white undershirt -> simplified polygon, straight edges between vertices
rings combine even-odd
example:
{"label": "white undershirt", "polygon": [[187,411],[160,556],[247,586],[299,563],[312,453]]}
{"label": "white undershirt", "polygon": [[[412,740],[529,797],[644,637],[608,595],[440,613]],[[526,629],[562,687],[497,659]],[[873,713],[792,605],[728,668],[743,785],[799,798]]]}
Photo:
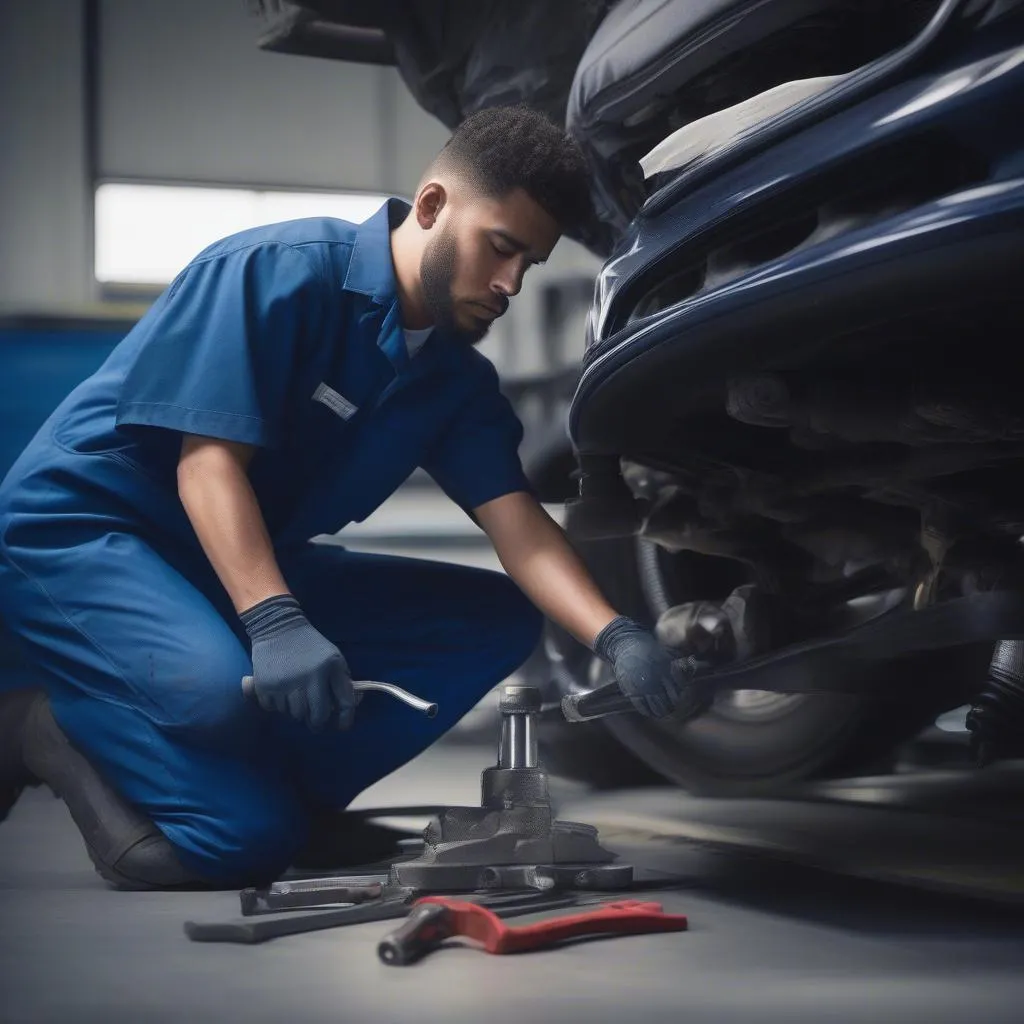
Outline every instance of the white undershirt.
{"label": "white undershirt", "polygon": [[433,331],[433,327],[429,327],[425,329],[416,330],[402,329],[405,336],[408,354],[410,359],[416,355]]}

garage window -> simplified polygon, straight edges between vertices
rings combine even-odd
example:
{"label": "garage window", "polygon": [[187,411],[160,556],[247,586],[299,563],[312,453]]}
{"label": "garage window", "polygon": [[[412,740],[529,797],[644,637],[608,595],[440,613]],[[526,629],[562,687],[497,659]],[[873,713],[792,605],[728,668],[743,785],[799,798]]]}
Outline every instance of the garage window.
{"label": "garage window", "polygon": [[267,190],[126,183],[104,183],[95,192],[95,278],[108,290],[123,288],[145,292],[161,290],[203,248],[226,235],[252,227],[303,217],[331,216],[359,223],[367,219],[385,200],[386,196],[366,193]]}

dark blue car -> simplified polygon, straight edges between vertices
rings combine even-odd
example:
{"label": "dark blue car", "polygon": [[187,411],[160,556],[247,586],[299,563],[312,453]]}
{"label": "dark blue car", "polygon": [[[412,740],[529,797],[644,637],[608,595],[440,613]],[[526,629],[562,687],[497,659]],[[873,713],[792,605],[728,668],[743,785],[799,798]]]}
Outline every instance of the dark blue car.
{"label": "dark blue car", "polygon": [[[860,67],[829,66],[794,43],[784,75],[810,78],[808,63],[835,77],[824,91],[647,180],[616,172],[626,150],[604,141],[610,169],[598,199],[616,239],[598,279],[582,369],[568,412],[568,428],[580,468],[579,498],[570,506],[568,528],[611,597],[672,640],[705,650],[716,701],[706,716],[681,726],[618,715],[601,723],[649,766],[691,788],[744,792],[794,778],[887,766],[897,745],[945,710],[969,704],[974,751],[982,760],[1021,752],[1024,722],[1022,578],[1024,403],[1020,397],[1024,239],[1024,27],[1019,4],[887,4],[908,16],[905,36]],[[800,4],[646,4],[649,9],[718,7],[721,33],[704,26],[705,46],[719,48],[722,95],[739,98],[728,86],[729,35],[744,32],[744,11],[793,11]],[[551,631],[551,666],[565,693],[603,679],[596,660],[568,637]],[[769,64],[772,47],[802,31],[796,20],[771,44],[761,35],[734,51]],[[598,122],[570,102],[569,125],[584,130]],[[823,10],[856,7],[821,3],[810,18],[822,34]],[[885,36],[882,19],[862,27],[868,38]],[[676,51],[699,62],[699,45]],[[645,5],[628,5],[633,26]],[[606,19],[598,34],[624,27]]]}

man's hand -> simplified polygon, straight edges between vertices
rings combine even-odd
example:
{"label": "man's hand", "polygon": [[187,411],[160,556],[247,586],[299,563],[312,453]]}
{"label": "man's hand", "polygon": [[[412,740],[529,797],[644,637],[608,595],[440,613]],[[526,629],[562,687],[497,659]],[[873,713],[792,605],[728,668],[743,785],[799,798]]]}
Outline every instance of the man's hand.
{"label": "man's hand", "polygon": [[241,613],[240,617],[252,642],[254,691],[262,708],[289,714],[315,731],[323,729],[337,710],[337,726],[345,730],[351,726],[357,701],[347,663],[338,649],[311,625],[292,595],[282,595],[269,598]]}
{"label": "man's hand", "polygon": [[706,705],[703,692],[689,683],[693,663],[681,661],[679,653],[661,645],[652,633],[626,617],[616,614],[560,527],[531,494],[516,491],[472,509],[475,517],[489,536],[504,568],[531,600],[544,613],[611,664],[620,689],[630,697],[639,712],[658,718],[674,712],[677,717],[698,714]]}
{"label": "man's hand", "polygon": [[674,712],[681,702],[693,703],[692,714],[700,708],[692,687],[688,686],[685,672],[675,665],[672,652],[661,644],[653,634],[626,616],[617,616],[596,637],[594,651],[610,665],[621,690],[629,697],[639,712],[650,717],[664,717]]}

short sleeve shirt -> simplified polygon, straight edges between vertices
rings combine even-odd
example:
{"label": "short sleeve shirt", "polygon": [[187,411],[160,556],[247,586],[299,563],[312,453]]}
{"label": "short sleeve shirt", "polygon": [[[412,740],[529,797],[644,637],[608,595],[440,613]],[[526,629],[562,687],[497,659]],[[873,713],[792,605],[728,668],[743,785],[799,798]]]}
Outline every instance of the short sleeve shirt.
{"label": "short sleeve shirt", "polygon": [[[177,496],[176,469],[182,434],[196,434],[257,446],[248,474],[275,544],[299,543],[370,515],[419,465],[425,468],[453,500],[468,510],[509,492],[530,489],[517,454],[523,431],[487,358],[455,337],[435,329],[412,360],[402,331],[390,246],[390,231],[409,211],[405,204],[392,199],[362,226],[328,218],[305,219],[244,232],[222,240],[198,255],[178,276],[99,369],[67,397],[18,467],[22,478],[59,471],[61,486],[76,488],[83,503],[105,504],[134,527],[172,541],[195,542]],[[19,508],[40,491],[13,481],[4,500]]]}

